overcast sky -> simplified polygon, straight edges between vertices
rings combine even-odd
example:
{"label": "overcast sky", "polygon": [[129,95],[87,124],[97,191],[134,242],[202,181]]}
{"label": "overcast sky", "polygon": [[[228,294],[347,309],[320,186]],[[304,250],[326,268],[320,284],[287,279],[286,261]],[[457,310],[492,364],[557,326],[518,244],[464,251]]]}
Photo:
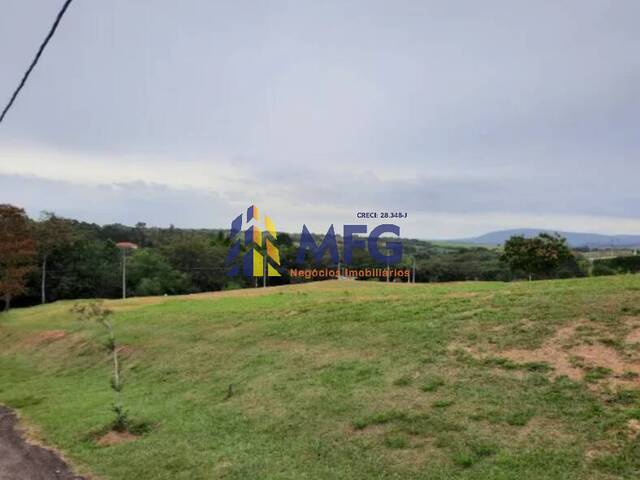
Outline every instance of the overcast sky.
{"label": "overcast sky", "polygon": [[[98,223],[143,221],[155,226],[222,227],[253,202],[271,215],[279,229],[299,231],[304,222],[314,231],[326,231],[329,224],[356,223],[357,211],[407,211],[409,218],[398,222],[404,237],[449,238],[475,235],[502,228],[536,227],[606,233],[640,233],[640,1],[597,1],[353,1],[77,0],[72,4],[58,32],[0,130],[0,202],[21,205],[34,217],[42,210]],[[50,26],[63,0],[3,0],[0,21],[0,102],[6,102]]]}

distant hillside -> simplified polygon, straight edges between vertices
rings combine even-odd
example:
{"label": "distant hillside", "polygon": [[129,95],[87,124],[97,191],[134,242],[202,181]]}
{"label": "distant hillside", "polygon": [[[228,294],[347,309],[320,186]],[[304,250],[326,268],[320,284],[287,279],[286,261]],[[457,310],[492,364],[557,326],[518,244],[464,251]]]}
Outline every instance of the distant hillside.
{"label": "distant hillside", "polygon": [[[557,231],[559,234],[566,238],[570,246],[575,247],[604,248],[623,248],[636,247],[640,246],[640,235],[605,235],[601,234],[569,232]],[[515,229],[496,231],[485,234],[474,238],[451,240],[451,242],[479,245],[501,245],[512,236],[517,235],[522,235],[526,237],[532,237],[536,236],[540,233],[556,233],[554,230],[524,228],[520,229]]]}

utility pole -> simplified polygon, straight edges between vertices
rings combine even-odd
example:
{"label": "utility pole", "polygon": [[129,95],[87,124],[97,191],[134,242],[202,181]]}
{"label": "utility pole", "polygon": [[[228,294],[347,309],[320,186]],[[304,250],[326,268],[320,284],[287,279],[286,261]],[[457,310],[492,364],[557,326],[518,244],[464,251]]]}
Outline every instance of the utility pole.
{"label": "utility pole", "polygon": [[413,266],[412,279],[412,283],[414,283],[415,284],[416,268],[415,256],[413,259]]}
{"label": "utility pole", "polygon": [[47,257],[46,253],[43,257],[42,269],[41,278],[41,303],[44,304],[46,303],[46,271],[47,261]]}
{"label": "utility pole", "polygon": [[122,251],[122,298],[126,300],[126,266],[127,250],[134,250],[138,248],[136,244],[129,242],[120,242],[115,245]]}
{"label": "utility pole", "polygon": [[386,278],[386,282],[389,283],[390,281],[390,273],[389,260],[387,260],[387,264],[386,271],[387,273]]}
{"label": "utility pole", "polygon": [[122,249],[122,298],[126,300],[126,249]]}

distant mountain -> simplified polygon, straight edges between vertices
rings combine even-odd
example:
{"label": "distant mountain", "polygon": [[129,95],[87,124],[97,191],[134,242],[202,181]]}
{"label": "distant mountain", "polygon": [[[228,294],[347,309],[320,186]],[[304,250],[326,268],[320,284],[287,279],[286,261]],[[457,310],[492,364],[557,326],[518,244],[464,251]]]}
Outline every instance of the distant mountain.
{"label": "distant mountain", "polygon": [[[640,247],[640,235],[607,235],[599,234],[556,231],[562,236],[566,238],[568,243],[572,247],[607,248],[621,248]],[[515,229],[496,231],[472,238],[453,240],[450,242],[480,245],[501,245],[512,236],[517,235],[522,235],[528,238],[536,236],[541,233],[557,233],[553,230],[525,228],[520,229]]]}

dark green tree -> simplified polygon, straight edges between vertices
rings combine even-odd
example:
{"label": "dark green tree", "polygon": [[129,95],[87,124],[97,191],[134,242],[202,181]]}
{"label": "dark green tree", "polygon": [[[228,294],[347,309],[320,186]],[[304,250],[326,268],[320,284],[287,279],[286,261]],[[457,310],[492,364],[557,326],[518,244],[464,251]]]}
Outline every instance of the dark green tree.
{"label": "dark green tree", "polygon": [[72,221],[58,216],[51,212],[43,212],[40,221],[35,224],[35,234],[38,246],[38,253],[40,265],[40,286],[41,304],[46,303],[47,267],[51,256],[64,250],[70,248],[76,236]]}
{"label": "dark green tree", "polygon": [[526,238],[522,236],[512,236],[505,244],[501,259],[508,264],[514,274],[522,271],[529,279],[549,277],[553,276],[559,267],[574,257],[567,244],[566,239],[557,234],[553,235],[543,233],[533,238]]}
{"label": "dark green tree", "polygon": [[199,236],[190,236],[179,238],[165,246],[162,251],[173,268],[186,275],[189,282],[191,292],[202,292],[219,290],[223,289],[228,280],[225,274],[226,268],[224,263],[228,250],[226,246],[216,244],[215,240]]}
{"label": "dark green tree", "polygon": [[49,279],[52,287],[49,291],[50,300],[66,298],[115,298],[121,295],[121,256],[113,241],[100,240],[86,234],[75,241],[72,248],[65,252],[64,256],[55,256],[51,257]]}
{"label": "dark green tree", "polygon": [[127,280],[132,290],[135,295],[144,296],[185,293],[187,290],[187,285],[186,276],[173,268],[162,254],[152,249],[140,249],[135,252],[128,261],[128,271]]}

